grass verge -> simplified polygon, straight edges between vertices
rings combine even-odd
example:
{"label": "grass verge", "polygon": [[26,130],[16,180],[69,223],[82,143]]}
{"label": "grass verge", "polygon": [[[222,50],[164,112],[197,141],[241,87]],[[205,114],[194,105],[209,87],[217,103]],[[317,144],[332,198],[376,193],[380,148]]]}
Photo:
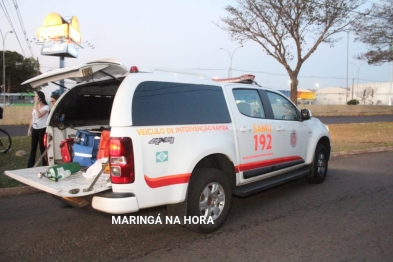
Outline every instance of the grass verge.
{"label": "grass verge", "polygon": [[334,124],[328,125],[330,131],[332,142],[332,152],[342,152],[356,150],[368,149],[380,147],[386,147],[393,146],[393,122],[373,122],[371,123],[362,123],[340,124]]}
{"label": "grass verge", "polygon": [[[333,124],[329,125],[329,128],[332,140],[332,152],[342,152],[355,150],[368,149],[380,147],[386,147],[393,146],[393,122],[375,122],[373,123],[363,123],[341,124]],[[5,154],[0,154],[0,188],[15,187],[24,185],[23,184],[10,178],[4,174],[4,170],[13,170],[26,168],[30,146],[30,137],[12,137],[12,150]],[[19,150],[23,150],[28,154],[26,155],[22,157],[15,156],[15,153]],[[40,154],[37,151],[37,158]]]}
{"label": "grass verge", "polygon": [[[23,186],[24,184],[10,178],[4,174],[4,170],[13,170],[26,168],[28,160],[28,155],[30,151],[30,147],[31,139],[30,137],[25,136],[23,137],[12,137],[12,146],[10,151],[4,154],[0,154],[0,188],[6,188],[10,187]],[[27,154],[22,157],[16,156],[15,153],[20,150],[24,150]]]}

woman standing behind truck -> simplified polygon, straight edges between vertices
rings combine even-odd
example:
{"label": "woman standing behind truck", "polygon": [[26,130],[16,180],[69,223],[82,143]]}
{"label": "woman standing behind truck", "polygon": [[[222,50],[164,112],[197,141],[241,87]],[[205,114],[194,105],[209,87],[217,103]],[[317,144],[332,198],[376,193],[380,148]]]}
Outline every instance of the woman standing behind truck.
{"label": "woman standing behind truck", "polygon": [[57,93],[53,92],[52,93],[50,97],[49,102],[51,103],[51,107],[53,107],[59,98],[61,96]]}
{"label": "woman standing behind truck", "polygon": [[[28,136],[31,136],[31,149],[28,163],[27,167],[33,167],[35,163],[36,153],[37,149],[37,145],[39,145],[40,151],[42,155],[45,150],[44,141],[44,137],[46,129],[46,122],[48,117],[49,107],[45,99],[45,94],[41,91],[36,91],[34,98],[34,105],[32,113],[32,117],[28,131]],[[45,166],[47,165],[45,157],[42,157],[42,165]]]}

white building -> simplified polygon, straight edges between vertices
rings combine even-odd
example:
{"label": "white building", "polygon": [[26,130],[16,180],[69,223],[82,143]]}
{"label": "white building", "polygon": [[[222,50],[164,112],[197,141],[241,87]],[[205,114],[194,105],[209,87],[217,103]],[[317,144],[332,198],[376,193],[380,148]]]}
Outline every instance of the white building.
{"label": "white building", "polygon": [[352,86],[348,89],[339,87],[327,87],[316,91],[316,99],[313,104],[320,105],[345,105],[349,100],[356,99],[362,104],[369,105],[393,105],[393,95],[392,88],[389,82],[382,82],[380,83],[372,83],[356,84]]}
{"label": "white building", "polygon": [[318,105],[345,105],[347,101],[351,100],[350,99],[349,94],[349,90],[339,87],[327,87],[316,91],[316,98],[313,104]]}

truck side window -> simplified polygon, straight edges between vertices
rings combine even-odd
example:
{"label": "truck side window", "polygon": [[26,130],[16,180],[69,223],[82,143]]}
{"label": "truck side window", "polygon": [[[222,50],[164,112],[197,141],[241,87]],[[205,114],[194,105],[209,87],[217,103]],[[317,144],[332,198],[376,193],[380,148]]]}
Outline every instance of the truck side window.
{"label": "truck side window", "polygon": [[257,90],[245,89],[234,89],[233,92],[235,99],[237,107],[240,113],[246,116],[258,118],[265,118],[265,114],[263,110],[262,103],[258,94]]}
{"label": "truck side window", "polygon": [[274,116],[274,119],[285,120],[298,120],[297,111],[295,107],[292,103],[288,102],[290,101],[283,96],[282,96],[276,93],[266,91],[269,101],[270,101]]}
{"label": "truck side window", "polygon": [[132,117],[133,125],[138,126],[167,125],[207,124],[224,123],[230,123],[231,119],[229,113],[222,88],[221,86],[181,83],[164,82],[154,81],[147,81],[139,84],[136,89],[133,97],[132,106]]}

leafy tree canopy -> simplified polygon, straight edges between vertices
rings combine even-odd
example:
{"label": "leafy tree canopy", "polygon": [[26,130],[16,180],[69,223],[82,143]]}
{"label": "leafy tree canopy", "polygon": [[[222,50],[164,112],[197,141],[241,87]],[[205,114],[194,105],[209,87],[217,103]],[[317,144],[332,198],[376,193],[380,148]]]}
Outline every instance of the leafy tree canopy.
{"label": "leafy tree canopy", "polygon": [[[22,55],[16,52],[10,51],[5,51],[5,60],[6,92],[8,93],[31,92],[35,90],[29,85],[21,85],[22,82],[40,74],[39,70],[40,66],[39,62],[32,57],[28,58],[23,57]],[[0,51],[0,63],[2,69],[3,61],[3,51]],[[3,83],[3,70],[0,70],[1,74],[1,86]],[[0,90],[3,92],[3,88]]]}
{"label": "leafy tree canopy", "polygon": [[303,64],[317,48],[322,43],[327,43],[332,46],[340,38],[333,38],[334,35],[345,30],[350,24],[362,15],[357,12],[353,12],[366,1],[364,0],[237,0],[237,7],[227,5],[226,9],[228,16],[221,19],[223,25],[217,25],[229,33],[233,40],[243,42],[249,40],[253,41],[259,44],[266,53],[276,59],[279,63],[283,65],[288,73],[291,80],[291,100],[296,103],[297,97],[298,75]]}
{"label": "leafy tree canopy", "polygon": [[393,52],[392,48],[393,42],[393,0],[382,0],[378,3],[374,3],[371,8],[367,10],[368,15],[365,16],[364,19],[360,20],[353,24],[353,29],[357,36],[355,40],[363,43],[368,46],[368,51],[364,53],[358,54],[358,59],[365,60],[370,64],[378,65],[387,62],[393,61]]}

